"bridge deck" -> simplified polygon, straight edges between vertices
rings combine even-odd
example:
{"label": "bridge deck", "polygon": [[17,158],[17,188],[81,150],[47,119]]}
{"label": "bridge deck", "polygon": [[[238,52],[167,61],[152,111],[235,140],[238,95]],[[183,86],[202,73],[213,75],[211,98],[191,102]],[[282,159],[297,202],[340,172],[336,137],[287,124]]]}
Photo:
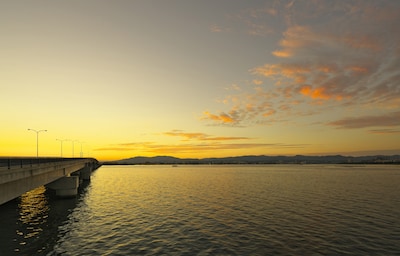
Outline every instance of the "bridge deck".
{"label": "bridge deck", "polygon": [[0,204],[12,199],[30,190],[40,186],[45,185],[62,177],[67,176],[74,172],[81,170],[89,165],[91,169],[95,169],[99,166],[97,160],[92,158],[32,158],[12,157],[14,158],[0,157]]}

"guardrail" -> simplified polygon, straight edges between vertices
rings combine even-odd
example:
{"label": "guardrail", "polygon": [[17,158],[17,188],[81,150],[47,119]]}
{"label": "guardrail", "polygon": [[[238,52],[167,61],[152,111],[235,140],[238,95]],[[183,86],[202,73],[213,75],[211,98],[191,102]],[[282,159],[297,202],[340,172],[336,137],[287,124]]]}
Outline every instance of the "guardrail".
{"label": "guardrail", "polygon": [[44,164],[64,161],[62,162],[69,161],[87,159],[91,159],[95,162],[97,162],[97,160],[92,158],[69,158],[47,157],[42,157],[38,158],[34,157],[0,157],[0,168],[5,168],[9,169],[14,168],[20,168],[37,166],[41,164]]}

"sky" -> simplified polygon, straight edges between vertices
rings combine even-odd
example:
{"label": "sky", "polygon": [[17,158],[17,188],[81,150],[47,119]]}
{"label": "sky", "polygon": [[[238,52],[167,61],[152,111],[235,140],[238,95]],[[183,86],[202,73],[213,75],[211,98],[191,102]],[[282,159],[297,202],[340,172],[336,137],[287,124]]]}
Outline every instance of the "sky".
{"label": "sky", "polygon": [[2,0],[0,4],[0,156],[94,157],[100,160],[122,159],[137,156],[151,156],[166,155],[184,158],[196,158],[250,155],[323,155],[334,154],[351,155],[400,154],[400,1],[350,0],[274,0],[266,1],[210,0],[198,1],[176,0],[78,0],[58,1]]}

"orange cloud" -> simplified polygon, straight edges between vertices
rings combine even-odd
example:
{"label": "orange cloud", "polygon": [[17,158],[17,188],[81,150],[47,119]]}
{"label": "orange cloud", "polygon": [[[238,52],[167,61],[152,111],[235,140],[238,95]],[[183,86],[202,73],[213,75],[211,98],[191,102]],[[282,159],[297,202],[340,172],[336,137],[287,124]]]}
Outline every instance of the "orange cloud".
{"label": "orange cloud", "polygon": [[165,132],[162,134],[169,136],[176,136],[183,137],[187,139],[200,139],[209,136],[203,133],[186,133],[179,130],[173,130],[175,131]]}
{"label": "orange cloud", "polygon": [[302,75],[311,72],[310,66],[298,64],[294,64],[290,63],[291,64],[265,64],[264,66],[258,67],[252,70],[253,75],[254,74],[261,75],[266,77],[277,76],[284,76],[290,78],[296,78],[300,75]]}
{"label": "orange cloud", "polygon": [[293,56],[293,54],[287,50],[275,50],[277,51],[273,51],[272,54],[277,57],[286,58]]}
{"label": "orange cloud", "polygon": [[[189,144],[180,144],[174,145],[168,144],[149,144],[147,147],[141,148],[141,152],[147,154],[170,154],[175,155],[178,151],[180,155],[185,154],[190,154],[199,155],[199,152],[210,152],[212,153],[218,150],[249,149],[256,148],[263,148],[268,149],[275,148],[303,148],[309,145],[305,144],[297,144],[275,143],[231,143],[209,142],[211,143]],[[103,148],[93,149],[96,151],[128,151],[135,149],[132,147],[121,148],[117,147],[105,147]]]}
{"label": "orange cloud", "polygon": [[[231,95],[223,102],[229,110],[216,115],[206,111],[206,118],[220,124],[234,124],[263,123],[272,113],[275,120],[284,120],[291,115],[311,115],[305,104],[311,104],[316,108],[322,108],[329,105],[330,109],[351,106],[356,109],[371,105],[384,111],[400,108],[400,88],[397,83],[400,79],[400,27],[395,25],[400,23],[400,4],[395,1],[387,1],[377,4],[373,1],[361,2],[348,1],[332,4],[328,1],[318,1],[312,4],[290,1],[277,3],[270,7],[276,10],[275,23],[280,17],[286,26],[279,34],[281,37],[276,39],[277,48],[270,54],[279,58],[280,62],[269,62],[249,70],[252,75],[261,76],[264,83],[252,83],[258,86],[248,93],[249,88],[243,87],[241,92],[236,95]],[[266,21],[273,16],[265,12],[266,5],[262,11],[252,11],[251,19],[241,18],[247,22],[259,20],[263,17]],[[350,121],[340,120],[344,122],[330,123],[336,127],[346,126]],[[280,110],[280,106],[290,106],[293,101],[298,102],[295,110],[292,106]],[[312,115],[319,115],[324,111],[312,111]],[[270,109],[279,109],[279,112],[270,113]]]}
{"label": "orange cloud", "polygon": [[133,149],[129,147],[121,147],[111,146],[109,147],[105,147],[93,149],[95,151],[130,151]]}
{"label": "orange cloud", "polygon": [[276,111],[271,109],[271,110],[268,111],[262,114],[264,115],[261,116],[266,117],[270,116],[276,113]]}
{"label": "orange cloud", "polygon": [[326,100],[331,98],[331,96],[327,94],[325,88],[319,88],[313,89],[309,86],[303,86],[300,90],[301,94],[308,96],[309,96],[314,99],[324,99]]}
{"label": "orange cloud", "polygon": [[316,66],[316,70],[320,71],[324,73],[337,73],[338,71],[337,65],[333,64],[329,64],[326,63]]}
{"label": "orange cloud", "polygon": [[218,141],[237,140],[246,140],[251,138],[245,137],[226,137],[218,136],[220,137],[213,136],[203,133],[192,133],[184,132],[180,130],[174,130],[172,131],[163,133],[163,134],[168,136],[183,137],[189,140],[193,140],[208,141]]}
{"label": "orange cloud", "polygon": [[233,124],[237,122],[236,120],[227,114],[226,113],[222,113],[218,115],[212,114],[209,112],[207,111],[203,112],[204,116],[203,119],[208,119],[220,122],[220,123],[229,124]]}
{"label": "orange cloud", "polygon": [[174,145],[156,145],[146,150],[148,153],[155,154],[162,154],[160,155],[169,154],[176,154],[177,151],[181,154],[194,154],[198,155],[200,151],[204,153],[207,152],[213,153],[218,150],[248,149],[257,148],[300,148],[304,148],[308,145],[304,144],[291,144],[277,143],[273,144],[273,143],[269,144],[263,143],[210,143],[208,144],[196,144]]}
{"label": "orange cloud", "polygon": [[317,46],[321,45],[321,36],[313,31],[310,27],[306,26],[294,25],[290,25],[287,29],[283,34],[283,39],[279,40],[279,44],[282,48],[279,50],[273,51],[272,54],[277,57],[286,58],[295,56],[305,48],[317,47]]}
{"label": "orange cloud", "polygon": [[[313,32],[312,31],[310,27],[304,25],[300,25],[294,24],[296,25],[289,25],[287,30],[284,33],[284,38],[291,38],[308,39],[315,38],[315,33]],[[287,41],[283,40],[281,40],[280,43],[280,45],[287,47],[299,46],[299,44],[287,44]]]}
{"label": "orange cloud", "polygon": [[220,141],[237,140],[247,140],[251,138],[245,137],[208,137],[203,139],[205,141]]}
{"label": "orange cloud", "polygon": [[341,41],[348,46],[355,49],[365,49],[377,52],[381,51],[382,47],[382,42],[379,41],[379,39],[364,35],[365,36],[360,36],[350,35],[352,36],[347,36],[342,38]]}
{"label": "orange cloud", "polygon": [[344,99],[348,99],[352,97],[348,95],[343,95],[328,91],[329,87],[318,87],[313,89],[311,86],[307,85],[304,86],[300,88],[300,93],[305,96],[307,96],[313,99],[326,100],[335,99],[333,100],[340,101]]}

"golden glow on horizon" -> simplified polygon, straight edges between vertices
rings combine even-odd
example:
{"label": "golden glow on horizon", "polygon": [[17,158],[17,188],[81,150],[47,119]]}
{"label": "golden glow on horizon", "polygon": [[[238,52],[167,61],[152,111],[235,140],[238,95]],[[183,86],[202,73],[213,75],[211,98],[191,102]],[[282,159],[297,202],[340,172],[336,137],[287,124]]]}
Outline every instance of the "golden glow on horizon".
{"label": "golden glow on horizon", "polygon": [[[253,2],[239,1],[222,2],[201,1],[182,4],[181,9],[170,3],[142,1],[112,2],[103,0],[63,3],[46,0],[40,3],[23,0],[23,4],[7,0],[0,9],[0,30],[4,35],[0,43],[0,106],[2,110],[0,133],[0,156],[36,156],[36,134],[27,131],[28,128],[49,130],[39,135],[39,156],[61,156],[60,142],[55,139],[70,139],[63,143],[63,157],[81,156],[81,141],[83,155],[105,160],[144,156],[166,155],[195,158],[247,155],[350,154],[356,152],[400,154],[400,80],[400,27],[392,25],[400,23],[400,2],[387,0],[379,1],[349,1],[332,4],[327,0],[310,3],[306,1]],[[208,11],[199,15],[199,9]]]}

